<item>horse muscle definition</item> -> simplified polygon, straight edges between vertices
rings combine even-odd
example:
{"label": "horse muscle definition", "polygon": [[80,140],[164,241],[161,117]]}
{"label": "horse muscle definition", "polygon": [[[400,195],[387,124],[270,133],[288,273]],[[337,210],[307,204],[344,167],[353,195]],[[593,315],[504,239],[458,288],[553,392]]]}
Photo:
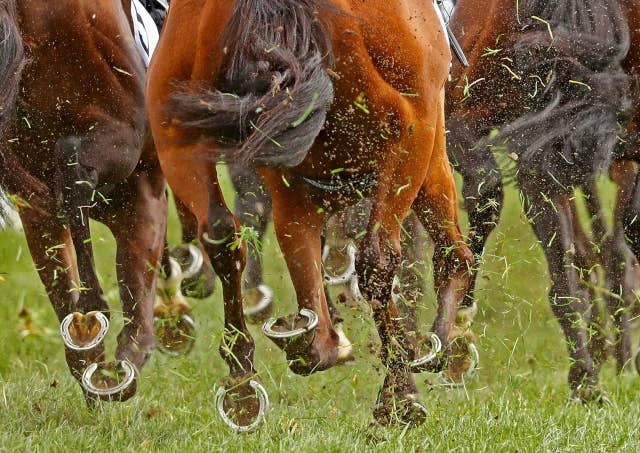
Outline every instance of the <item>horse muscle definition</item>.
{"label": "horse muscle definition", "polygon": [[406,337],[391,296],[391,285],[400,260],[400,223],[412,206],[436,243],[435,264],[440,307],[433,328],[448,352],[458,305],[468,287],[471,256],[457,227],[456,194],[445,150],[443,92],[450,59],[446,38],[433,5],[410,1],[394,2],[319,1],[203,0],[197,2],[174,0],[150,72],[147,103],[160,159],[174,193],[198,221],[198,234],[222,283],[225,306],[225,334],[220,348],[234,381],[233,390],[241,399],[221,390],[218,409],[230,425],[237,429],[251,428],[262,418],[264,393],[253,364],[253,343],[242,317],[241,273],[245,260],[243,247],[234,246],[239,224],[226,207],[218,183],[215,164],[219,159],[257,168],[272,199],[276,233],[296,290],[301,314],[268,321],[262,329],[285,352],[294,373],[309,374],[337,364],[339,344],[324,295],[320,238],[326,216],[364,197],[373,201],[365,237],[360,241],[356,264],[363,295],[371,304],[383,344],[382,359],[388,370],[374,413],[379,422],[422,421],[424,415],[411,372],[444,367],[447,355],[430,354]]}
{"label": "horse muscle definition", "polygon": [[[129,2],[65,0],[50,2],[23,0],[2,2],[3,49],[2,96],[9,98],[3,106],[2,117],[7,129],[0,150],[2,157],[2,185],[9,192],[24,200],[20,215],[31,254],[61,325],[67,361],[72,374],[80,381],[87,399],[127,399],[135,393],[138,373],[147,360],[154,345],[152,312],[156,273],[163,247],[166,212],[165,184],[146,125],[144,102],[145,68],[133,42]],[[103,338],[109,328],[109,312],[96,274],[88,221],[89,217],[99,220],[111,229],[117,244],[116,264],[122,305],[127,321],[119,336],[115,362],[104,362]],[[16,106],[10,104],[17,94]]]}

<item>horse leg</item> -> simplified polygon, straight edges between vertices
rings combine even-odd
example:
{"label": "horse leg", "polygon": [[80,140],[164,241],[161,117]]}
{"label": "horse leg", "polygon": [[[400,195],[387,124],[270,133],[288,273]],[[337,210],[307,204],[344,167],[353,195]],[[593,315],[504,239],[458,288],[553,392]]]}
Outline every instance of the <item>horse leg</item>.
{"label": "horse leg", "polygon": [[471,285],[472,277],[473,255],[465,243],[458,225],[456,188],[450,166],[446,160],[432,161],[426,179],[412,207],[418,218],[425,227],[434,243],[433,263],[435,288],[437,292],[438,306],[432,329],[442,342],[445,353],[444,362],[434,364],[441,369],[447,363],[447,368],[444,375],[448,382],[459,383],[474,370],[477,364],[477,351],[474,344],[475,339],[470,329],[475,311],[475,304],[465,306],[461,304]]}
{"label": "horse leg", "polygon": [[476,289],[479,266],[486,242],[491,232],[496,228],[502,208],[504,196],[501,172],[494,158],[490,148],[483,146],[475,146],[477,137],[483,137],[489,134],[489,130],[477,129],[477,123],[481,120],[465,118],[461,120],[454,118],[448,120],[447,124],[453,143],[449,143],[447,150],[455,169],[459,172],[463,179],[462,191],[464,203],[469,222],[469,232],[467,242],[475,257],[476,265],[472,271],[473,283],[467,296],[460,305],[475,310],[473,306],[475,298],[473,293]]}
{"label": "horse leg", "polygon": [[521,181],[520,186],[524,193],[527,213],[533,223],[533,227],[546,255],[551,281],[549,297],[552,309],[564,332],[571,361],[568,381],[574,397],[582,401],[604,401],[604,396],[598,388],[598,374],[589,352],[589,344],[584,323],[584,316],[589,307],[584,300],[578,273],[576,269],[573,220],[571,209],[570,195],[560,192],[546,193],[532,181]]}
{"label": "horse leg", "polygon": [[[182,243],[183,245],[173,250],[170,254],[183,266],[183,270],[186,274],[181,282],[181,289],[184,294],[190,297],[201,299],[211,296],[215,290],[216,281],[215,280],[216,276],[211,263],[207,254],[203,252],[203,248],[198,239],[198,225],[197,220],[193,215],[187,206],[185,206],[179,198],[174,197],[177,213],[182,229]],[[168,252],[163,260],[163,269],[169,274],[172,272],[168,261],[169,256]],[[195,262],[202,257],[202,264],[191,269]],[[201,254],[196,257],[197,253]]]}
{"label": "horse leg", "polygon": [[58,192],[61,196],[60,205],[61,214],[68,223],[75,251],[79,280],[74,290],[78,296],[74,309],[63,318],[61,325],[61,332],[67,348],[82,352],[97,348],[99,352],[95,356],[102,356],[102,342],[108,328],[108,306],[103,298],[102,291],[96,273],[90,234],[88,210],[93,204],[94,191],[98,183],[98,172],[93,168],[82,164],[81,157],[87,143],[78,137],[69,137],[58,140],[56,144],[56,152],[58,163]]}
{"label": "horse leg", "polygon": [[[46,289],[49,298],[60,323],[70,313],[74,311],[78,297],[78,292],[72,290],[79,286],[72,239],[69,229],[54,215],[41,213],[31,209],[25,209],[19,212],[31,255],[42,282]],[[76,350],[65,346],[65,355],[68,366],[73,376],[80,382],[84,370],[89,364],[101,361],[104,356],[104,345],[100,344],[89,350]]]}
{"label": "horse leg", "polygon": [[162,168],[175,195],[198,221],[198,236],[222,284],[222,293],[224,304],[224,328],[219,351],[229,368],[230,376],[216,394],[216,407],[221,418],[234,430],[243,431],[255,428],[262,420],[269,401],[253,365],[254,342],[245,323],[242,307],[242,273],[245,263],[245,250],[238,237],[239,225],[225,203],[219,183],[215,162],[197,147],[174,147],[174,141],[160,134],[155,138]]}
{"label": "horse leg", "polygon": [[[590,237],[581,225],[575,197],[570,203],[575,249],[575,260],[576,266],[579,271],[581,280],[585,283],[586,288],[581,288],[582,296],[588,303],[589,309],[585,316],[589,335],[588,342],[589,352],[594,362],[594,366],[599,367],[607,358],[607,342],[606,311],[601,306],[602,302],[598,289],[601,277],[599,258],[602,254],[594,250],[594,239]],[[587,205],[591,218],[592,232],[598,239],[595,244],[600,247],[606,231],[601,216],[599,201],[592,198],[598,196],[594,185],[585,190]]]}
{"label": "horse leg", "polygon": [[[153,307],[156,291],[156,277],[163,251],[166,226],[167,207],[165,181],[155,157],[155,150],[150,140],[145,145],[142,163],[128,179],[115,188],[111,195],[114,200],[99,218],[111,229],[117,243],[116,265],[121,301],[125,319],[125,324],[118,337],[116,357],[120,362],[125,361],[133,365],[137,374],[149,358],[155,343],[154,336],[154,318]],[[122,400],[129,398],[135,393],[135,385],[131,385],[121,396]]]}
{"label": "horse leg", "polygon": [[258,175],[254,169],[231,163],[228,168],[231,180],[235,189],[235,214],[242,225],[253,228],[254,236],[253,240],[258,244],[249,244],[246,267],[243,281],[245,305],[244,309],[248,319],[254,323],[262,322],[268,318],[272,311],[272,290],[264,284],[261,247],[265,232],[271,217],[272,206],[270,197],[263,186]]}
{"label": "horse leg", "polygon": [[609,281],[607,303],[614,327],[614,346],[618,372],[622,372],[631,360],[631,342],[630,321],[631,309],[635,299],[633,291],[637,286],[637,260],[627,243],[624,234],[624,225],[625,207],[630,204],[633,194],[632,188],[635,177],[634,164],[628,161],[616,161],[611,165],[610,174],[617,186],[617,201],[615,209],[613,231],[611,237],[603,247],[605,259],[605,268]]}
{"label": "horse leg", "polygon": [[272,196],[274,225],[278,241],[286,261],[296,294],[301,316],[306,317],[306,322],[299,316],[268,321],[263,328],[264,333],[284,350],[291,370],[298,374],[305,375],[332,367],[338,360],[339,338],[333,327],[324,292],[321,253],[321,236],[325,216],[317,212],[317,208],[304,192],[284,187],[280,178],[271,170],[265,170],[263,176]]}

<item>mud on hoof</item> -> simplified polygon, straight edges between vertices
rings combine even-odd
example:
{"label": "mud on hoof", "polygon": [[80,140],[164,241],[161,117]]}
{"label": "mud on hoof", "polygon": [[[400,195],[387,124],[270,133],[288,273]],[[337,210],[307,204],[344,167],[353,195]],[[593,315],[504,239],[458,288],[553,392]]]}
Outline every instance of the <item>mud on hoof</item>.
{"label": "mud on hoof", "polygon": [[373,417],[378,424],[386,426],[391,425],[401,425],[418,426],[424,423],[427,419],[428,414],[427,409],[422,402],[418,393],[409,393],[399,396],[385,390],[381,390],[376,401],[376,405],[373,409]]}
{"label": "mud on hoof", "polygon": [[171,317],[154,317],[154,331],[157,342],[156,345],[157,349],[164,353],[175,356],[184,355],[189,354],[195,345],[196,335],[196,325],[194,320],[191,315],[186,313]]}
{"label": "mud on hoof", "polygon": [[170,255],[179,265],[182,271],[182,280],[180,284],[181,290],[186,296],[201,299],[207,298],[213,294],[216,286],[215,273],[212,267],[204,258],[204,256],[199,248],[193,244],[183,244],[174,248],[170,251]]}
{"label": "mud on hoof", "polygon": [[587,404],[594,404],[600,406],[611,406],[612,402],[604,391],[596,385],[589,385],[585,384],[583,385],[579,385],[572,393],[572,401],[576,403]]}
{"label": "mud on hoof", "polygon": [[215,403],[218,414],[227,426],[234,431],[240,433],[245,433],[253,431],[261,425],[269,406],[268,394],[258,378],[254,375],[237,378],[229,378],[228,381],[218,388],[215,398]]}
{"label": "mud on hoof", "polygon": [[86,314],[75,312],[68,315],[63,319],[60,325],[60,333],[64,343],[67,348],[77,351],[87,351],[95,348],[102,343],[109,329],[109,322],[107,317],[102,313],[98,311],[93,311]]}
{"label": "mud on hoof", "polygon": [[325,245],[323,250],[322,257],[324,268],[324,278],[326,283],[333,286],[346,284],[350,282],[356,273],[355,264],[357,250],[354,244],[349,243],[344,250],[335,249]]}
{"label": "mud on hoof", "polygon": [[411,340],[414,346],[413,360],[409,364],[410,368],[413,373],[432,372],[440,371],[441,361],[439,358],[442,348],[442,343],[440,339],[434,332],[426,336],[419,335],[419,337]]}
{"label": "mud on hoof", "polygon": [[247,289],[243,291],[243,312],[247,320],[251,323],[255,324],[266,321],[272,314],[273,310],[273,292],[269,286],[262,284],[255,288]]}
{"label": "mud on hoof", "polygon": [[302,308],[298,314],[276,319],[272,318],[263,325],[263,333],[285,352],[291,370],[296,374],[307,375],[329,368],[335,364],[338,352],[337,341],[328,363],[319,358],[322,351],[318,351],[316,347],[316,329],[318,322],[318,316],[314,311]]}
{"label": "mud on hoof", "polygon": [[137,378],[138,372],[135,366],[127,360],[120,360],[113,362],[109,362],[93,363],[86,368],[82,376],[81,383],[86,395],[87,399],[98,399],[108,401],[125,401],[135,395],[137,388]]}
{"label": "mud on hoof", "polygon": [[479,364],[479,353],[475,343],[476,339],[471,330],[464,333],[453,338],[447,347],[445,368],[440,373],[440,377],[443,384],[450,387],[454,387],[463,386],[474,374]]}

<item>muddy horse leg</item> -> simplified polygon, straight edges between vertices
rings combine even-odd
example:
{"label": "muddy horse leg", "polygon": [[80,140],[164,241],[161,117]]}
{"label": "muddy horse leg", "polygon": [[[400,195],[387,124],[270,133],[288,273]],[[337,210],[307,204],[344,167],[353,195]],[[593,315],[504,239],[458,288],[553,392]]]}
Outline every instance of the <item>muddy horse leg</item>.
{"label": "muddy horse leg", "polygon": [[[242,225],[253,228],[256,241],[261,245],[270,219],[272,209],[270,196],[266,191],[255,169],[237,164],[230,164],[228,170],[236,193],[234,210],[236,216]],[[247,252],[247,264],[243,280],[244,308],[247,319],[254,323],[262,322],[268,318],[272,311],[272,290],[264,284],[261,247],[250,243]]]}
{"label": "muddy horse leg", "polygon": [[[63,321],[67,315],[75,310],[78,294],[74,289],[79,287],[73,244],[69,229],[53,214],[46,214],[29,209],[21,210],[20,216],[32,257],[59,321]],[[68,366],[73,376],[80,382],[84,370],[89,364],[101,361],[105,355],[103,345],[99,344],[95,348],[84,351],[65,347],[65,355]]]}
{"label": "muddy horse leg", "polygon": [[[138,373],[149,358],[155,343],[153,327],[153,305],[155,297],[156,277],[163,251],[166,226],[167,203],[164,178],[155,157],[155,151],[151,142],[147,141],[141,163],[127,181],[117,186],[111,194],[113,201],[100,218],[111,230],[115,237],[117,246],[116,263],[121,302],[125,319],[125,324],[118,337],[118,346],[116,352],[116,360],[130,362]],[[123,393],[121,400],[132,396],[136,391],[132,388]]]}
{"label": "muddy horse leg", "polygon": [[[473,269],[473,255],[465,243],[458,225],[457,206],[457,196],[452,171],[446,160],[436,160],[430,165],[428,176],[413,205],[414,212],[425,227],[434,243],[433,263],[434,281],[437,294],[438,306],[432,329],[441,341],[445,352],[445,361],[435,365],[440,368],[447,364],[444,376],[450,381],[461,382],[467,373],[471,373],[477,364],[476,352],[473,335],[469,329],[475,312],[461,304],[470,287]],[[432,184],[436,180],[440,184]]]}
{"label": "muddy horse leg", "polygon": [[197,147],[175,147],[165,141],[161,134],[156,140],[163,170],[175,195],[198,221],[198,236],[222,284],[222,293],[224,304],[224,329],[219,349],[220,354],[229,367],[230,376],[216,394],[216,406],[220,416],[235,431],[245,431],[253,429],[261,423],[268,405],[268,398],[253,365],[254,342],[245,323],[242,307],[242,273],[245,263],[245,251],[238,238],[239,224],[225,204],[214,162]]}
{"label": "muddy horse leg", "polygon": [[549,193],[548,188],[542,188],[530,181],[521,181],[520,186],[525,194],[525,205],[527,213],[533,223],[533,227],[546,255],[551,281],[549,296],[551,307],[565,335],[570,359],[569,384],[574,397],[582,401],[603,401],[604,397],[598,387],[598,374],[589,352],[588,338],[584,323],[584,315],[588,309],[588,304],[582,299],[583,294],[575,262],[573,217],[571,211],[570,195],[559,191]]}

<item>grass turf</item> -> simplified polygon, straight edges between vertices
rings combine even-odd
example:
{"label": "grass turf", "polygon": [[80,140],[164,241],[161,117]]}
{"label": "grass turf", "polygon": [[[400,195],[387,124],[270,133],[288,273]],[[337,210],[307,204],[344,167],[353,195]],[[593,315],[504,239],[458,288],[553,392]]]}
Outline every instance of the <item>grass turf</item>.
{"label": "grass turf", "polygon": [[[96,412],[87,411],[77,383],[68,373],[55,317],[34,268],[21,232],[0,231],[0,350],[0,451],[303,451],[326,452],[359,451],[636,451],[640,446],[640,409],[635,398],[640,390],[640,382],[635,372],[617,378],[611,362],[604,367],[600,382],[615,403],[609,408],[585,407],[570,402],[566,379],[568,360],[562,335],[545,299],[549,284],[543,254],[524,218],[515,190],[508,190],[503,218],[489,242],[478,292],[479,313],[473,330],[478,334],[481,364],[478,374],[460,391],[440,387],[435,376],[427,374],[416,376],[430,415],[425,425],[412,429],[371,427],[371,410],[383,378],[380,362],[369,350],[377,348],[377,337],[368,307],[342,308],[347,333],[355,344],[357,363],[306,377],[295,376],[287,370],[283,354],[261,335],[258,325],[250,327],[257,344],[256,364],[273,404],[262,429],[250,435],[232,435],[216,415],[213,404],[215,386],[228,372],[217,352],[222,324],[222,306],[219,289],[211,299],[192,302],[199,332],[196,347],[188,357],[172,358],[156,352],[142,372],[136,398],[125,403],[101,404]],[[276,290],[276,314],[291,313],[295,306],[293,290],[272,231],[265,240],[266,282]],[[104,226],[93,224],[101,280],[116,318],[108,340],[109,351],[114,351],[119,307],[113,267],[114,241]],[[434,311],[433,293],[424,297],[423,328],[427,330]],[[177,242],[177,225],[173,215],[170,239]]]}

